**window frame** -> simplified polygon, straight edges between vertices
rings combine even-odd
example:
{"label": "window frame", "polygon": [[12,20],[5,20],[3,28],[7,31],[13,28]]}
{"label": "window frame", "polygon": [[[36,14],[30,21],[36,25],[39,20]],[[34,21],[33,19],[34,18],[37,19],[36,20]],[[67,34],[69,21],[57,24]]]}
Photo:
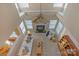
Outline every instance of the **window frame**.
{"label": "window frame", "polygon": [[33,27],[32,20],[25,20],[25,22],[27,29],[33,29]]}
{"label": "window frame", "polygon": [[[26,30],[23,20],[21,23],[19,27],[20,27],[20,29],[22,33],[25,34]],[[21,26],[23,26],[22,28]],[[22,25],[23,24],[23,25]]]}
{"label": "window frame", "polygon": [[[56,20],[51,20],[50,19],[49,24],[49,29],[55,29],[58,21],[57,19],[55,23],[51,23],[51,21],[53,21],[52,22]],[[53,27],[51,27],[52,25]],[[54,25],[55,26],[53,26],[53,25]]]}
{"label": "window frame", "polygon": [[[54,7],[62,8],[64,5],[64,3],[54,3],[53,6]],[[59,6],[59,4],[60,4],[60,5]]]}
{"label": "window frame", "polygon": [[[62,31],[64,27],[64,24],[60,21],[59,21],[56,27],[56,32],[58,36]],[[58,34],[57,31],[58,31],[57,28],[59,27],[59,23],[63,24],[62,25],[61,29],[60,30]]]}

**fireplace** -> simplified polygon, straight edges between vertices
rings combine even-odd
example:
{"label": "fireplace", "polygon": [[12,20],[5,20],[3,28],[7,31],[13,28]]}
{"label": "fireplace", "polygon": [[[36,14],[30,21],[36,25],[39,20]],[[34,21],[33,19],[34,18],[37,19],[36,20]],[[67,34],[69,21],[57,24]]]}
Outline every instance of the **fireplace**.
{"label": "fireplace", "polygon": [[47,32],[45,30],[45,25],[37,25],[36,28],[36,32],[43,33]]}

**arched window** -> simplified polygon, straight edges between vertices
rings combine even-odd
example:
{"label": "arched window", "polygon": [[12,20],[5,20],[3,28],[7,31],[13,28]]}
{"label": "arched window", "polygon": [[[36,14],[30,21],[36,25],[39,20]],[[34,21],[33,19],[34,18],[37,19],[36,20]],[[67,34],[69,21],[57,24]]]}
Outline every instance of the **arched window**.
{"label": "arched window", "polygon": [[20,28],[23,33],[27,32],[26,31],[23,21],[22,21],[20,25]]}

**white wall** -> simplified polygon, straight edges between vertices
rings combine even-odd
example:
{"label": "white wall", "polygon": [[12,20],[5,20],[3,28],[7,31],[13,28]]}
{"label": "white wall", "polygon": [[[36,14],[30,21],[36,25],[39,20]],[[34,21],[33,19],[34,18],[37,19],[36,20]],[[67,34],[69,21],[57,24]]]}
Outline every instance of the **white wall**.
{"label": "white wall", "polygon": [[6,40],[7,40],[9,36],[14,30],[18,25],[19,27],[19,25],[21,21],[18,14],[17,10],[14,4],[13,3],[9,4],[11,3],[4,3],[6,4],[2,3],[0,5],[0,42],[2,43]]}
{"label": "white wall", "polygon": [[79,37],[78,39],[79,35],[79,4],[73,4],[75,3],[71,4],[68,4],[67,8],[66,8],[63,16],[59,14],[57,14],[57,16],[59,19],[59,20],[63,22],[65,28],[63,30],[59,38],[59,41],[60,39],[63,35],[67,35],[66,34],[70,36],[71,39],[78,48],[79,48]]}
{"label": "white wall", "polygon": [[78,42],[79,40],[79,3],[74,4],[73,2],[73,4],[69,4],[66,10],[65,11],[63,19],[64,17],[63,21],[64,19],[64,23],[66,27],[76,39]]}

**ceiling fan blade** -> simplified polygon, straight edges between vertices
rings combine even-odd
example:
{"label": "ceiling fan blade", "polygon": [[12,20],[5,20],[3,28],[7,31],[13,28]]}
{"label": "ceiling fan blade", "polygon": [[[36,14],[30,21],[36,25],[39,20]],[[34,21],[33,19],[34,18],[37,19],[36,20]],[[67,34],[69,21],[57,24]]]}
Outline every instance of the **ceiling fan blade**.
{"label": "ceiling fan blade", "polygon": [[35,22],[40,19],[40,16],[39,16],[32,21]]}

